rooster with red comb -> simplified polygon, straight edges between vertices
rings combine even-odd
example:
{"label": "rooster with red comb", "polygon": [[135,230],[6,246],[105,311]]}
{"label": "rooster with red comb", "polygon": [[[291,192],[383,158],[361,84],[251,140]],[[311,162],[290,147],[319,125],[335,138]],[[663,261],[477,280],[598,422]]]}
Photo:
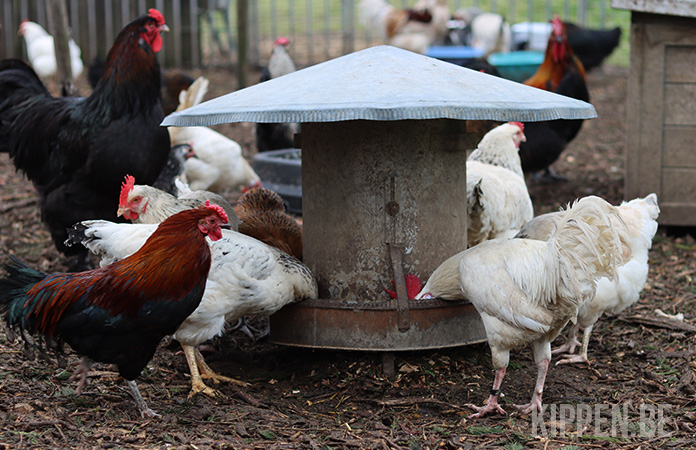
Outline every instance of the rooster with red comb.
{"label": "rooster with red comb", "polygon": [[[589,102],[589,92],[587,87],[585,70],[579,58],[575,56],[568,40],[565,26],[559,17],[555,15],[551,21],[552,25],[552,31],[548,40],[545,58],[535,74],[523,83],[524,84],[578,100]],[[565,180],[565,178],[555,174],[551,168],[551,164],[555,162],[566,147],[578,134],[583,124],[583,119],[571,120],[561,120],[529,122],[525,131],[527,141],[520,146],[519,155],[524,173],[534,173],[543,171],[538,180],[549,182]]]}
{"label": "rooster with red comb", "polygon": [[91,361],[116,364],[119,372],[127,381],[142,417],[154,417],[159,415],[147,406],[134,381],[153,356],[158,345],[163,338],[176,332],[181,323],[199,306],[205,289],[212,258],[206,236],[215,241],[222,239],[221,225],[227,223],[228,217],[220,206],[208,203],[204,206],[180,212],[162,222],[139,250],[128,257],[107,266],[85,272],[44,274],[30,268],[12,255],[4,267],[8,275],[0,281],[0,305],[6,312],[7,325],[20,328],[22,336],[29,334],[67,343],[84,358],[74,376],[79,379],[77,393],[85,386],[87,374]]}

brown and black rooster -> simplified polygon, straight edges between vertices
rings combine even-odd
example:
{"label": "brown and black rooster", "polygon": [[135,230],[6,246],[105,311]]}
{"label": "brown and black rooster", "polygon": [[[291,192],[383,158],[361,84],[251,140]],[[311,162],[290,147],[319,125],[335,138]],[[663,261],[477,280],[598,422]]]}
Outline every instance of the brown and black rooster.
{"label": "brown and black rooster", "polygon": [[[568,41],[566,29],[559,17],[555,16],[551,21],[553,28],[547,46],[545,58],[535,74],[523,83],[524,84],[583,101],[589,102],[589,92],[587,87],[585,70],[581,62],[574,54]],[[565,179],[552,171],[551,164],[556,161],[569,142],[576,137],[582,126],[583,120],[560,120],[533,122],[525,122],[525,128],[526,142],[521,143],[519,152],[523,171],[529,173],[543,172],[543,181],[556,181]]]}
{"label": "brown and black rooster", "polygon": [[17,170],[22,171],[33,183],[39,194],[42,217],[58,250],[69,256],[78,256],[71,264],[73,269],[83,269],[87,251],[79,247],[68,248],[63,244],[67,237],[66,229],[77,222],[88,219],[118,220],[116,214],[121,183],[126,174],[131,174],[144,183],[151,184],[156,180],[167,160],[170,150],[170,139],[166,128],[160,126],[163,116],[160,97],[161,76],[156,54],[162,47],[161,32],[168,29],[161,13],[153,8],[149,13],[129,23],[118,35],[107,56],[103,74],[93,92],[87,98],[53,97],[33,70],[21,61],[11,59],[0,61],[0,152],[8,152]]}
{"label": "brown and black rooster", "polygon": [[206,236],[214,242],[222,238],[221,226],[229,221],[222,208],[208,203],[198,208],[185,210],[168,218],[161,223],[140,249],[131,255],[110,265],[85,272],[45,274],[32,269],[14,256],[4,265],[8,275],[0,280],[0,310],[7,312],[5,318],[8,326],[20,328],[23,338],[32,335],[56,342],[64,342],[84,358],[74,376],[79,379],[78,392],[85,386],[91,361],[117,364],[119,373],[126,379],[142,417],[151,417],[159,415],[146,405],[134,381],[153,356],[159,343],[165,336],[173,334],[181,324],[199,305],[206,287],[212,259]]}

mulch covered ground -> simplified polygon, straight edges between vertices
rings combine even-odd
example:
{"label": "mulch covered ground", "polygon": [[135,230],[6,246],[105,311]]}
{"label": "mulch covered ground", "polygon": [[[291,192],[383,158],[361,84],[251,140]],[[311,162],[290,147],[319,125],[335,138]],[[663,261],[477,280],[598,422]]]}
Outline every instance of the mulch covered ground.
{"label": "mulch covered ground", "polygon": [[[542,418],[517,414],[510,404],[528,402],[537,372],[528,349],[513,352],[503,387],[503,406],[509,414],[470,421],[465,403],[484,404],[492,382],[491,356],[486,344],[434,351],[396,353],[396,376],[384,377],[381,354],[278,347],[265,341],[254,342],[237,330],[211,342],[205,354],[214,370],[250,383],[244,390],[227,384],[216,385],[224,396],[218,399],[204,397],[186,398],[190,388],[187,366],[176,342],[165,342],[137,382],[150,406],[164,416],[158,420],[141,420],[122,380],[108,365],[95,365],[84,393],[76,397],[74,383],[68,380],[78,357],[68,352],[66,367],[60,367],[55,360],[29,359],[19,342],[11,342],[0,324],[0,448],[89,448],[264,449],[461,449],[694,448],[696,444],[696,384],[695,300],[696,244],[688,229],[659,230],[650,254],[650,274],[639,303],[616,317],[603,317],[595,327],[590,348],[591,366],[551,366],[543,398],[547,407]],[[591,97],[600,117],[585,123],[584,128],[554,167],[571,180],[557,185],[529,184],[536,213],[550,212],[578,197],[594,193],[616,204],[623,199],[624,124],[627,70],[608,67],[590,74]],[[13,168],[6,155],[0,155],[0,248],[16,254],[44,272],[66,269],[42,226],[33,189]],[[250,156],[254,150],[252,128],[246,123],[216,127],[241,143]],[[228,72],[202,73],[211,79],[211,98],[230,91]],[[669,315],[684,313],[683,323],[656,315],[656,308]]]}

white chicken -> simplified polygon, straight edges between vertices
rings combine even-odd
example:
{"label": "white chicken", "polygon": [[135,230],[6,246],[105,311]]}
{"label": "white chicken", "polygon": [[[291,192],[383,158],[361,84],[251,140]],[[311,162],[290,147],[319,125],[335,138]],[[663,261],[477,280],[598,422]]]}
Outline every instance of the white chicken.
{"label": "white chicken", "polygon": [[[583,362],[589,364],[587,353],[591,333],[594,325],[604,313],[617,314],[633,304],[638,300],[647,278],[648,270],[648,253],[658,226],[657,220],[660,211],[657,200],[657,196],[653,193],[643,198],[637,198],[618,206],[618,211],[626,227],[628,240],[623,242],[625,263],[617,268],[617,283],[603,277],[598,281],[595,296],[581,305],[578,311],[578,321],[570,328],[567,343],[553,350],[554,354],[569,352],[564,359],[559,360],[555,364],[561,364]],[[516,237],[541,240],[547,240],[562,218],[562,213],[555,212],[537,216],[524,227]],[[578,346],[577,333],[581,325],[584,329],[580,354],[573,354]],[[617,227],[621,226],[615,219]]]}
{"label": "white chicken", "polygon": [[[187,143],[191,145],[196,157],[188,158],[184,164],[186,177],[192,190],[206,190],[219,193],[234,189],[257,187],[261,186],[260,179],[242,153],[242,148],[238,143],[207,127],[197,126],[189,127],[169,127],[170,139],[172,145]],[[183,110],[199,103],[207,91],[208,80],[199,76],[187,90],[180,93],[180,104],[176,111]]]}
{"label": "white chicken", "polygon": [[509,359],[510,350],[530,343],[538,375],[531,403],[519,407],[525,414],[541,407],[542,392],[551,356],[551,343],[568,321],[575,320],[579,305],[594,296],[597,279],[601,277],[614,278],[617,266],[622,262],[621,234],[625,231],[613,224],[611,217],[618,217],[617,209],[598,197],[586,197],[576,202],[564,214],[557,228],[546,242],[528,239],[500,239],[487,241],[451,257],[436,269],[416,298],[469,299],[481,315],[492,356],[493,366],[496,372],[492,390],[486,405],[482,407],[467,405],[477,411],[472,417],[480,417],[491,412],[506,413],[497,402]]}
{"label": "white chicken", "polygon": [[359,9],[362,23],[371,31],[381,38],[386,44],[425,55],[430,46],[444,38],[448,32],[447,24],[450,19],[450,13],[446,0],[419,0],[411,9],[402,9],[394,7],[385,0],[360,0]]}
{"label": "white chicken", "polygon": [[512,237],[534,216],[533,208],[522,170],[518,152],[520,143],[525,141],[522,124],[518,122],[510,122],[499,126],[489,131],[483,138],[475,151],[471,153],[467,159],[466,168],[468,225],[467,230],[468,246],[472,247],[488,239]]}
{"label": "white chicken", "polygon": [[[201,304],[181,325],[173,336],[181,345],[190,369],[192,388],[190,397],[200,392],[214,397],[220,393],[204,384],[203,377],[218,382],[223,381],[244,384],[236,380],[216,374],[206,363],[196,346],[223,333],[226,323],[233,323],[243,316],[269,316],[287,304],[306,298],[318,298],[318,286],[310,270],[298,260],[249,236],[230,230],[222,230],[222,239],[210,243],[212,262]],[[69,232],[68,245],[82,244],[94,254],[102,258],[100,267],[134,253],[157,228],[158,224],[132,224],[116,223],[100,220],[78,222]]]}
{"label": "white chicken", "polygon": [[511,48],[512,36],[511,27],[504,17],[495,13],[485,12],[475,7],[457,9],[453,15],[453,19],[462,21],[468,28],[470,33],[469,44],[474,48],[481,50],[485,60],[492,53],[505,52],[509,52]]}
{"label": "white chicken", "polygon": [[156,224],[160,223],[170,216],[184,210],[198,207],[209,201],[222,207],[228,216],[230,228],[237,231],[239,219],[234,209],[224,197],[208,191],[192,191],[180,182],[176,185],[185,191],[177,197],[154,187],[146,185],[136,185],[134,177],[126,175],[120,194],[119,205],[117,215],[122,216],[136,224]]}
{"label": "white chicken", "polygon": [[[41,78],[47,79],[55,76],[57,70],[57,66],[54,43],[54,39],[40,24],[25,20],[20,23],[19,32],[23,37],[25,41],[28,59],[32,67]],[[69,47],[72,75],[75,79],[81,74],[84,69],[84,65],[81,59],[81,50],[74,40],[69,39]]]}

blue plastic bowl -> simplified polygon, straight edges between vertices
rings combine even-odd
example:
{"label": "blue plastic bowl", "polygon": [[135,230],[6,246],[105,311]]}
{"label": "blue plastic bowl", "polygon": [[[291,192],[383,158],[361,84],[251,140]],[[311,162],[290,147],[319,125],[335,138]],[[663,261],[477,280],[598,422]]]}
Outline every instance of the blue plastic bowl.
{"label": "blue plastic bowl", "polygon": [[544,59],[544,52],[536,51],[516,51],[505,53],[494,53],[488,56],[488,62],[497,68],[501,76],[504,78],[519,82],[523,82],[534,74]]}

